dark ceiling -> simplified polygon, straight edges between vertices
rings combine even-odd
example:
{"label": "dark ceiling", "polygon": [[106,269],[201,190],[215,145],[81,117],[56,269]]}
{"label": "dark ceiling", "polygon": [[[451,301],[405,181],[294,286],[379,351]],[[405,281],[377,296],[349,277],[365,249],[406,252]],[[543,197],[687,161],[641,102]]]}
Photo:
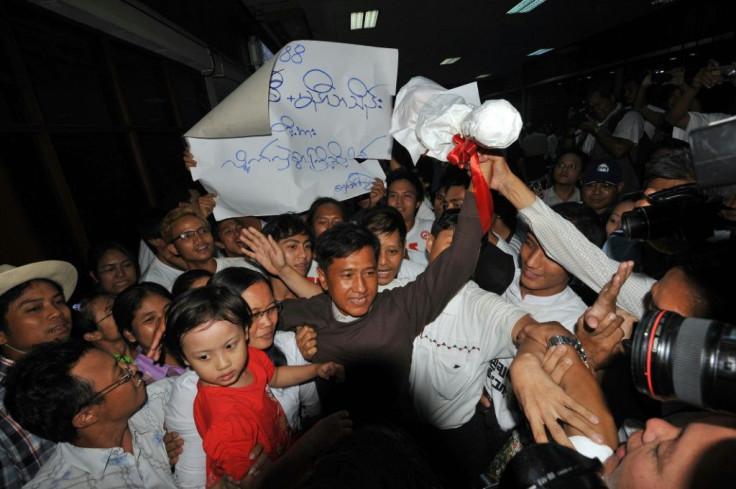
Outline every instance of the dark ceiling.
{"label": "dark ceiling", "polygon": [[[519,71],[530,53],[541,48],[561,48],[664,7],[651,5],[648,0],[548,0],[528,14],[506,15],[508,11],[518,0],[425,0],[419,1],[353,0],[242,0],[260,22],[281,27],[291,39],[311,35],[315,39],[320,40],[398,48],[400,55],[399,83],[416,74],[422,74],[444,85],[453,86],[471,81],[481,74],[488,74],[497,79],[513,75]],[[353,10],[380,9],[378,25],[373,29],[350,31],[349,16]],[[440,66],[440,62],[447,57],[462,57],[454,65]]]}
{"label": "dark ceiling", "polygon": [[[483,73],[491,76],[478,81],[482,97],[570,78],[602,74],[640,62],[645,67],[678,58],[680,64],[702,64],[712,55],[710,47],[727,44],[726,53],[734,52],[733,0],[548,0],[528,14],[509,15],[505,14],[518,0],[221,0],[213,3],[197,0],[139,0],[235,60],[242,54],[243,39],[255,34],[274,52],[291,40],[310,39],[395,48],[399,50],[399,87],[415,74],[428,77],[449,88],[473,81]],[[380,9],[377,26],[372,29],[351,31],[349,25],[350,12]],[[528,54],[541,48],[554,48],[550,53],[533,57]],[[461,57],[457,63],[447,66],[439,65],[447,57]]]}

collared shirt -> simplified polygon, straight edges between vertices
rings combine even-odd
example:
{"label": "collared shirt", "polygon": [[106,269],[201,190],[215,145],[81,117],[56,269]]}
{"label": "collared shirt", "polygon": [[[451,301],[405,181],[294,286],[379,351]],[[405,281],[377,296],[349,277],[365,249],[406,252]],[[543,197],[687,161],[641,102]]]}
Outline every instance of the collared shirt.
{"label": "collared shirt", "polygon": [[59,489],[74,488],[117,489],[176,488],[163,438],[164,408],[171,391],[171,380],[156,383],[147,387],[148,400],[144,406],[129,419],[128,423],[133,441],[133,453],[128,453],[121,447],[103,449],[78,447],[67,443],[59,443],[51,457],[34,478],[24,488],[29,489],[43,489],[50,488]]}
{"label": "collared shirt", "polygon": [[[45,461],[49,459],[55,447],[55,443],[38,437],[24,430],[8,413],[3,402],[0,406],[0,487],[7,489],[19,489],[37,473]],[[0,399],[4,400],[5,394],[5,389],[2,384],[9,370],[15,363],[11,360],[0,356]]]}

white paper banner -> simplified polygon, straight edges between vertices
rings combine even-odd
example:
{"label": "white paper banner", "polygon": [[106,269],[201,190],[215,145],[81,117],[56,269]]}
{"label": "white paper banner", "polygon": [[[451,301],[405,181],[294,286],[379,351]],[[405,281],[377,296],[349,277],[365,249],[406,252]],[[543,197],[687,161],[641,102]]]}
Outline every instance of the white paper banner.
{"label": "white paper banner", "polygon": [[[246,215],[265,215],[305,211],[316,197],[325,196],[343,200],[368,192],[374,177],[386,178],[377,162],[357,163],[354,159],[390,159],[391,138],[389,134],[391,109],[391,96],[395,94],[398,59],[397,50],[315,41],[301,41],[288,44],[254,75],[223,101],[185,135],[198,165],[191,174],[207,188],[218,195],[215,216],[217,220]],[[264,120],[269,120],[270,135],[263,136]],[[270,78],[263,76],[262,69],[271,72]],[[268,100],[267,106],[253,101]]]}

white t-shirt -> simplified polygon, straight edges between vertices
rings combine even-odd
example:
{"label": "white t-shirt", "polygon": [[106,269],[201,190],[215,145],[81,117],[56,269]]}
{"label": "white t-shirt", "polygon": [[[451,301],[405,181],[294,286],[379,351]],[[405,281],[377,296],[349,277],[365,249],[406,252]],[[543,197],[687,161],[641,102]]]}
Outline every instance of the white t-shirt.
{"label": "white t-shirt", "polygon": [[164,263],[156,257],[142,275],[140,281],[143,282],[153,282],[161,285],[171,292],[175,280],[185,271],[170,266]]}
{"label": "white t-shirt", "polygon": [[689,135],[692,130],[705,127],[715,122],[732,117],[732,115],[721,113],[710,113],[688,112],[690,118],[686,128],[684,130],[677,127],[673,127],[672,137],[678,139],[689,142]]}
{"label": "white t-shirt", "polygon": [[[616,126],[612,135],[618,138],[630,140],[633,144],[637,144],[644,132],[644,119],[638,112],[631,110],[624,115]],[[582,151],[589,155],[596,143],[596,139],[594,135],[589,133],[585,139],[582,146]],[[617,104],[616,108],[600,123],[606,124],[611,117],[619,112],[621,105]]]}
{"label": "white t-shirt", "polygon": [[[527,294],[524,298],[521,297],[520,282],[520,270],[517,269],[514,280],[503,294],[504,299],[531,314],[533,318],[540,322],[556,321],[572,332],[579,317],[583,314],[587,307],[577,294],[568,287],[558,294],[544,297]],[[511,408],[513,401],[511,385],[509,375],[510,359],[497,358],[491,362],[486,381],[486,391],[490,394],[498,422],[502,429],[506,430],[510,429],[518,423],[520,417],[515,408]]]}
{"label": "white t-shirt", "polygon": [[434,221],[435,218],[434,211],[432,204],[426,196],[417,212],[416,218],[427,220]]}
{"label": "white t-shirt", "polygon": [[554,190],[554,186],[545,189],[542,193],[542,200],[550,206],[560,203],[567,202],[581,202],[581,197],[579,189],[576,187],[571,197],[566,201],[562,199],[558,196]]}
{"label": "white t-shirt", "polygon": [[505,301],[495,294],[482,290],[475,282],[469,281],[455,296],[440,314],[414,341],[409,382],[416,412],[421,419],[440,429],[450,429],[460,427],[472,417],[481,395],[489,360],[496,358],[511,358],[517,353],[511,337],[513,326],[526,312]]}
{"label": "white t-shirt", "polygon": [[428,259],[426,253],[426,242],[430,235],[433,222],[432,220],[428,220],[416,218],[411,230],[408,231],[406,237],[406,243],[405,247],[407,251],[410,260],[426,266],[428,263]]}
{"label": "white t-shirt", "polygon": [[[197,394],[198,375],[192,369],[175,378],[171,396],[166,407],[166,424],[169,432],[177,432],[184,442],[176,467],[175,476],[178,489],[204,488],[206,480],[206,455],[202,447],[202,439],[197,430],[193,416],[193,404]],[[281,405],[292,430],[301,426],[301,417],[314,416],[318,415],[321,409],[314,381],[302,385],[285,388],[270,388]],[[286,357],[288,365],[303,365],[307,363],[301,355],[297,347],[294,333],[277,331],[274,337],[274,343],[279,347]]]}

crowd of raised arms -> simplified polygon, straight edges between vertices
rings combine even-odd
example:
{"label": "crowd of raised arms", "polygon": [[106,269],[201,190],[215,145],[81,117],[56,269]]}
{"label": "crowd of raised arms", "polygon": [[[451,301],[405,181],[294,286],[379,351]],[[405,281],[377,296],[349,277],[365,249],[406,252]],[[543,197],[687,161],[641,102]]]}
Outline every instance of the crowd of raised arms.
{"label": "crowd of raised arms", "polygon": [[[139,220],[140,250],[130,250],[116,242],[97,243],[89,252],[86,271],[58,260],[0,266],[0,488],[457,488],[588,487],[667,489],[728,487],[736,477],[736,417],[683,402],[646,397],[632,372],[632,341],[656,310],[736,324],[733,302],[736,255],[729,229],[736,218],[736,191],[726,185],[709,193],[699,188],[688,135],[733,113],[733,89],[719,114],[702,112],[697,96],[724,82],[712,63],[689,78],[675,69],[668,84],[653,84],[651,76],[624,83],[621,95],[602,84],[591,85],[585,110],[571,109],[567,128],[527,122],[517,142],[501,152],[479,147],[480,170],[495,204],[490,230],[482,227],[476,196],[480,181],[466,170],[423,156],[415,165],[395,143],[393,160],[383,162],[387,180],[376,179],[368,194],[343,202],[320,196],[305,213],[213,219],[218,196],[200,191],[176,208],[150,212]],[[630,235],[656,211],[664,220],[638,241]],[[699,196],[679,208],[667,203],[674,196]],[[89,274],[95,287],[76,287],[81,274]],[[198,164],[187,149],[183,158],[187,169]],[[648,366],[649,388],[660,381]]]}

